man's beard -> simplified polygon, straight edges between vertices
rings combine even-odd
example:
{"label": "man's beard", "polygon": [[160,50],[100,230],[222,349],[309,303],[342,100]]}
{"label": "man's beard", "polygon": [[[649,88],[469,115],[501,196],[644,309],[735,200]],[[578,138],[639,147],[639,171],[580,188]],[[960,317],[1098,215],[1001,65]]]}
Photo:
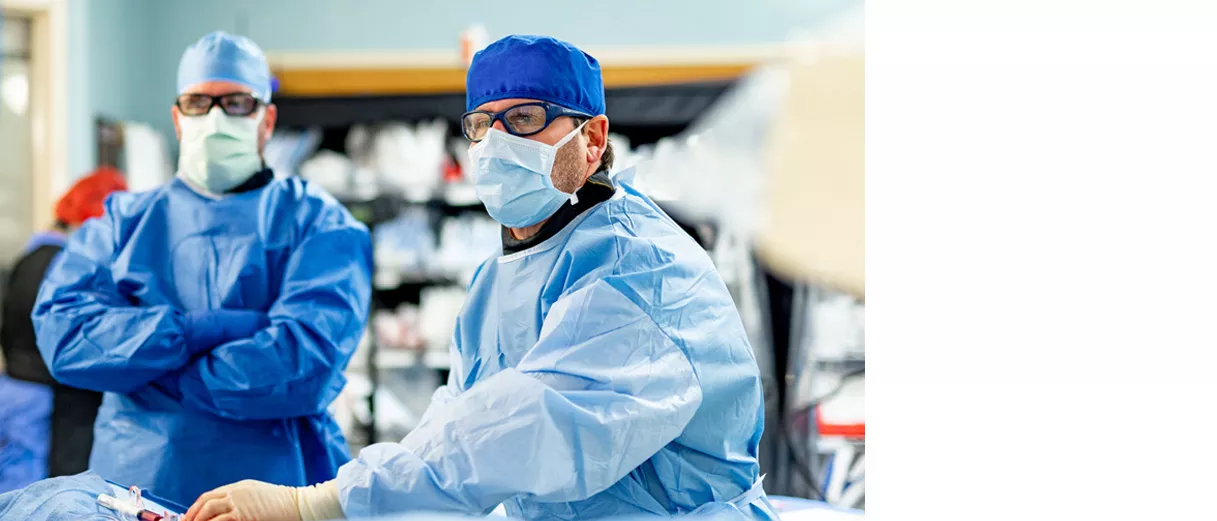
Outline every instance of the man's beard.
{"label": "man's beard", "polygon": [[565,144],[557,151],[551,177],[554,187],[566,193],[573,193],[582,186],[585,181],[586,164],[582,159],[576,137]]}

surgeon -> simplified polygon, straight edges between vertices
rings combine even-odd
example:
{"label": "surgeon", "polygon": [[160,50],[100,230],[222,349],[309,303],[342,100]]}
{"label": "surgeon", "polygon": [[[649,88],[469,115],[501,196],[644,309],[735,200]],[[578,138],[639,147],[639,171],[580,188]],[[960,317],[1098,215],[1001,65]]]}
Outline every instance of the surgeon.
{"label": "surgeon", "polygon": [[[113,192],[127,190],[127,183],[119,170],[103,166],[76,181],[54,206],[54,227],[32,237],[11,271],[3,298],[0,326],[0,346],[3,350],[6,374],[13,380],[0,381],[0,420],[0,492],[22,487],[35,479],[79,474],[87,468],[93,438],[92,430],[102,399],[101,393],[60,384],[53,379],[38,349],[30,316],[47,271],[64,247],[68,236],[88,220],[103,216],[105,199]],[[23,454],[27,457],[10,457],[5,454]],[[16,474],[20,479],[5,479]]]}
{"label": "surgeon", "polygon": [[508,36],[475,55],[467,74],[467,111],[462,120],[478,195],[493,218],[503,224],[501,252],[477,269],[455,331],[450,380],[434,396],[418,427],[400,442],[371,445],[339,470],[337,479],[302,489],[248,481],[217,489],[200,497],[187,513],[186,521],[305,521],[415,511],[438,511],[483,516],[502,503],[510,515],[527,519],[585,519],[615,516],[709,513],[754,520],[778,519],[763,490],[756,457],[763,424],[763,402],[758,368],[732,298],[704,250],[646,196],[610,175],[612,157],[601,72],[597,60],[566,42],[539,36]]}
{"label": "surgeon", "polygon": [[345,384],[343,373],[365,326],[370,300],[371,247],[368,231],[327,193],[297,178],[276,179],[265,166],[260,153],[273,132],[276,116],[267,61],[251,40],[217,31],[202,38],[183,53],[177,75],[177,99],[171,110],[181,150],[176,179],[150,192],[112,195],[101,218],[87,222],[70,240],[44,281],[32,316],[39,348],[54,377],[64,384],[105,392],[96,423],[90,470],[115,483],[140,486],[161,498],[186,505],[217,486],[249,478],[294,487],[331,480],[349,455],[339,427],[326,410]]}

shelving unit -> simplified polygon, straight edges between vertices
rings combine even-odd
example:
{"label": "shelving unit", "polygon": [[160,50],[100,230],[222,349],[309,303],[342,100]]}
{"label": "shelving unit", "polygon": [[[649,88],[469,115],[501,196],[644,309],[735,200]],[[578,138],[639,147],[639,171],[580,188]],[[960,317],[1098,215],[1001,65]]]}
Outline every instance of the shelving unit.
{"label": "shelving unit", "polygon": [[378,350],[376,363],[380,369],[392,369],[410,367],[420,363],[427,368],[442,371],[450,370],[449,350],[427,349],[420,353],[399,349]]}
{"label": "shelving unit", "polygon": [[[786,406],[781,435],[789,438],[782,451],[790,456],[778,458],[779,463],[774,482],[776,493],[804,497],[818,497],[836,506],[858,508],[864,504],[865,422],[860,416],[865,364],[864,340],[861,335],[862,322],[852,323],[847,331],[835,330],[833,335],[817,334],[817,329],[826,327],[821,320],[833,322],[832,326],[840,328],[844,308],[856,313],[862,305],[856,301],[844,301],[842,296],[833,292],[805,285],[796,285],[793,297],[787,394],[792,400]],[[824,421],[822,415],[826,410],[837,413],[844,411],[847,420],[840,423],[840,416]],[[818,307],[827,305],[837,314],[825,316],[816,312]],[[791,465],[805,466],[800,471]],[[800,474],[811,478],[795,479]]]}
{"label": "shelving unit", "polygon": [[[419,364],[439,372],[441,380],[446,380],[449,367],[447,350],[434,349],[431,345],[421,353],[406,350],[382,349],[370,327],[366,334],[370,337],[362,367],[371,385],[367,401],[369,420],[366,426],[366,439],[368,444],[380,442],[377,430],[375,395],[380,386],[380,370],[401,369]],[[377,226],[394,218],[407,208],[425,208],[432,214],[432,226],[437,226],[444,217],[459,215],[466,212],[485,213],[485,208],[480,204],[454,204],[445,200],[411,201],[399,196],[382,195],[369,200],[339,199],[354,216],[374,231]],[[404,302],[419,303],[422,288],[435,285],[458,285],[458,276],[454,273],[434,271],[399,273],[397,284],[386,286],[373,284],[371,314],[382,309],[393,309]]]}

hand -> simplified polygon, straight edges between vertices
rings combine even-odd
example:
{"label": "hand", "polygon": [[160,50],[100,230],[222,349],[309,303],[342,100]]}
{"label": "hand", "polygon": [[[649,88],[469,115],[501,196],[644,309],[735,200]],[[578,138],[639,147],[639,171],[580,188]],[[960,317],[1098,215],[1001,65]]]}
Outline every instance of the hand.
{"label": "hand", "polygon": [[251,480],[246,480],[218,488],[199,497],[184,516],[184,521],[301,521],[301,516],[297,501],[298,489]]}
{"label": "hand", "polygon": [[220,309],[216,310],[186,313],[185,318],[184,330],[185,343],[192,354],[206,351],[226,342],[251,337],[259,330],[269,325],[269,320],[265,313],[257,311]]}

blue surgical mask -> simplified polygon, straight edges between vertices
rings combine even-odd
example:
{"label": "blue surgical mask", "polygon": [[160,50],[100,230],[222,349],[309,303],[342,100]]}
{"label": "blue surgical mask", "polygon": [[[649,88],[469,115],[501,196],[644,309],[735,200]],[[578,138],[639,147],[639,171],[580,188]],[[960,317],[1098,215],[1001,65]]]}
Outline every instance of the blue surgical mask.
{"label": "blue surgical mask", "polygon": [[517,136],[492,128],[482,140],[468,150],[474,172],[473,177],[477,194],[492,218],[509,228],[520,228],[533,225],[551,216],[566,202],[577,203],[577,196],[557,189],[553,184],[551,175],[558,150],[580,132],[582,124],[556,143],[551,145]]}

